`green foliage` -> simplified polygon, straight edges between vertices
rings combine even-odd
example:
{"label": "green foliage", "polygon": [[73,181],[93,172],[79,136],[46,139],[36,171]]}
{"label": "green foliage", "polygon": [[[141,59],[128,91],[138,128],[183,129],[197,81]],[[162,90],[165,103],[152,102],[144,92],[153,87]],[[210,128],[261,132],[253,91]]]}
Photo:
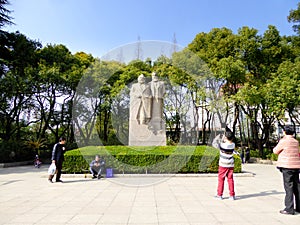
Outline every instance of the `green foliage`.
{"label": "green foliage", "polygon": [[35,139],[27,141],[25,143],[26,147],[34,152],[36,152],[39,156],[40,154],[40,149],[46,146],[46,140],[44,139],[36,139],[34,140]]}
{"label": "green foliage", "polygon": [[22,161],[33,160],[36,153],[36,152],[31,149],[28,149],[24,148],[23,144],[18,142],[12,141],[2,141],[4,142],[0,142],[0,162],[11,162]]}
{"label": "green foliage", "polygon": [[[96,154],[102,155],[106,162],[106,167],[112,167],[116,173],[216,173],[218,169],[219,151],[215,148],[204,146],[172,146],[150,147],[137,147],[115,146],[97,146],[90,146],[66,152],[65,157],[64,167],[68,172],[75,173],[80,173],[89,168],[89,164],[94,158]],[[241,161],[239,157],[235,155],[235,172],[241,172]]]}
{"label": "green foliage", "polygon": [[289,15],[288,18],[288,22],[291,22],[295,24],[292,26],[295,32],[300,35],[300,1],[297,6],[297,9],[293,10],[291,10]]}
{"label": "green foliage", "polygon": [[263,151],[262,157],[260,154],[259,150],[251,150],[250,153],[250,157],[256,158],[269,159],[273,161],[277,161],[278,157],[279,156],[275,154],[272,152],[273,151],[265,148]]}
{"label": "green foliage", "polygon": [[270,153],[266,155],[266,158],[272,160],[273,161],[277,161],[278,159],[278,155],[273,153]]}
{"label": "green foliage", "polygon": [[[228,118],[233,117],[232,126],[235,131],[240,123],[238,114],[246,115],[245,121],[249,127],[250,135],[239,140],[251,139],[254,148],[260,149],[259,155],[274,157],[271,153],[263,153],[263,146],[267,143],[275,120],[281,121],[288,112],[292,123],[299,123],[295,111],[300,103],[299,70],[300,36],[281,36],[275,26],[270,26],[261,36],[256,29],[243,26],[236,34],[227,28],[214,28],[208,33],[200,32],[185,50],[175,52],[170,59],[163,55],[153,62],[148,57],[145,61],[135,60],[126,64],[94,59],[92,55],[80,52],[73,55],[65,45],[48,45],[42,48],[41,44],[31,40],[18,32],[14,33],[0,32],[0,87],[2,94],[0,98],[0,141],[8,144],[1,153],[5,160],[21,160],[40,148],[37,143],[24,141],[45,139],[49,148],[62,135],[66,135],[70,145],[76,145],[74,134],[79,134],[76,140],[78,144],[97,145],[99,137],[103,145],[113,145],[126,144],[128,137],[128,123],[129,89],[131,83],[142,73],[150,80],[151,71],[156,71],[166,83],[168,98],[165,102],[164,112],[167,130],[174,132],[173,140],[168,139],[168,145],[177,145],[182,127],[194,117],[195,130],[201,122],[198,109],[207,114],[202,119],[202,127],[214,129],[212,121],[208,119],[218,117],[222,125],[228,123]],[[159,151],[155,157],[150,154],[139,154],[138,159],[132,152],[114,155],[118,162],[130,165],[139,164],[136,170],[158,170],[151,167],[151,162],[167,161],[168,157]],[[11,24],[10,10],[7,10],[8,0],[1,0],[0,9],[4,14],[0,16],[0,28],[6,24]],[[206,158],[195,153],[188,159],[190,163],[181,168],[182,171],[198,171],[197,162]],[[288,21],[294,23],[293,28],[299,35],[300,2],[297,9],[289,12]],[[186,160],[181,154],[176,154],[177,161]],[[116,163],[121,170],[127,171],[127,166]],[[11,152],[15,152],[15,157],[8,158]],[[188,117],[190,108],[194,114]],[[170,161],[170,168],[174,168],[174,163]],[[206,137],[202,136],[203,144]],[[19,152],[24,151],[23,157]],[[240,130],[241,134],[247,132]]]}
{"label": "green foliage", "polygon": [[[1,0],[0,3],[0,29],[3,27],[1,26],[7,25],[5,24],[9,25],[13,24],[12,19],[12,17],[8,15],[12,12],[12,11],[6,8],[8,7],[5,6],[9,5],[9,1],[7,0]],[[1,30],[0,31],[1,33]]]}
{"label": "green foliage", "polygon": [[260,154],[258,150],[250,150],[250,157],[256,158],[260,158]]}
{"label": "green foliage", "polygon": [[285,112],[292,112],[300,103],[300,98],[298,94],[300,90],[300,82],[299,84],[300,76],[300,62],[293,63],[289,61],[284,61],[280,66],[277,72],[272,79],[268,81],[266,86],[268,90],[266,97],[269,101],[270,109],[271,112],[276,113],[278,118],[284,117]]}

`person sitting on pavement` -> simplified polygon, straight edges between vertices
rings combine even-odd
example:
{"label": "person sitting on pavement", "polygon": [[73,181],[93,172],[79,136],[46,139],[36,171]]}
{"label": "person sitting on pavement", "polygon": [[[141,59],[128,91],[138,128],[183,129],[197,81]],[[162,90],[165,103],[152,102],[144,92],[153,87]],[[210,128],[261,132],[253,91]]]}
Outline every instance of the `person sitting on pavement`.
{"label": "person sitting on pavement", "polygon": [[96,178],[100,179],[102,177],[101,174],[104,169],[105,165],[105,162],[103,158],[102,158],[98,155],[96,155],[94,160],[90,163],[90,172],[92,173],[93,177],[93,179]]}
{"label": "person sitting on pavement", "polygon": [[40,168],[40,167],[42,163],[40,160],[38,155],[36,155],[35,157],[34,164],[35,169],[36,168]]}

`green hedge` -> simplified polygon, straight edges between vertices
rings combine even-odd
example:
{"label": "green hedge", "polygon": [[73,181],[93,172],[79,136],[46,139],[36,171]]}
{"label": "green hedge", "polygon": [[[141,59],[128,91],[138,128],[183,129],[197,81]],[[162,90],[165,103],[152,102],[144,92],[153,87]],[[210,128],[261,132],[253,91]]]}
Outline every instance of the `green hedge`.
{"label": "green hedge", "polygon": [[[62,168],[68,173],[82,173],[89,169],[89,164],[94,158],[96,154],[97,154],[105,158],[107,168],[113,168],[115,173],[216,173],[218,169],[219,151],[214,148],[206,146],[170,146],[148,147],[109,146],[90,146],[69,151],[65,153],[65,160]],[[239,156],[235,155],[235,167],[234,172],[241,172],[241,161]]]}

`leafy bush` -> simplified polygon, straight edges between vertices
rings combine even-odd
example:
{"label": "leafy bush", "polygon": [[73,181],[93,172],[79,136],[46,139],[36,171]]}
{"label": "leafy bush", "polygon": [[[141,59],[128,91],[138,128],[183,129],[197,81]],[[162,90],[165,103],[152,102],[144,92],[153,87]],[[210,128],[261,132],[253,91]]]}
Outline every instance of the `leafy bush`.
{"label": "leafy bush", "polygon": [[261,157],[258,150],[251,150],[250,153],[250,157],[256,158],[269,159],[275,161],[277,161],[278,155],[277,155],[272,152],[272,150],[266,149],[264,149],[263,152],[263,156]]}
{"label": "leafy bush", "polygon": [[26,148],[25,149],[23,143],[21,143],[14,141],[2,141],[4,142],[0,142],[0,162],[2,163],[13,162],[22,161],[33,160],[35,155],[36,154],[34,150]]}
{"label": "leafy bush", "polygon": [[[81,173],[89,169],[89,164],[94,158],[97,153],[105,159],[107,168],[114,168],[115,173],[216,173],[218,169],[219,151],[214,148],[206,146],[170,146],[148,147],[109,146],[90,146],[66,152],[64,164],[63,166],[66,171],[70,173]],[[241,172],[241,161],[239,157],[235,155],[235,172]]]}
{"label": "leafy bush", "polygon": [[273,161],[277,161],[278,159],[278,155],[273,153],[269,153],[266,157],[268,159],[272,160]]}
{"label": "leafy bush", "polygon": [[250,157],[256,158],[260,158],[260,155],[259,150],[250,150]]}

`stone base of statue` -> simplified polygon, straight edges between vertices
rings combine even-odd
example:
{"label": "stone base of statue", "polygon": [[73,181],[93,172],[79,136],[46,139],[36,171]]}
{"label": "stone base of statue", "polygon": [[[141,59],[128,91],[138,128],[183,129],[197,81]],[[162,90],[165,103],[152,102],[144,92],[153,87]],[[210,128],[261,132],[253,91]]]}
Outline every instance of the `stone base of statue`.
{"label": "stone base of statue", "polygon": [[138,124],[137,120],[130,120],[129,123],[129,146],[166,146],[166,137],[165,124],[163,120],[161,119],[153,119],[147,124]]}

